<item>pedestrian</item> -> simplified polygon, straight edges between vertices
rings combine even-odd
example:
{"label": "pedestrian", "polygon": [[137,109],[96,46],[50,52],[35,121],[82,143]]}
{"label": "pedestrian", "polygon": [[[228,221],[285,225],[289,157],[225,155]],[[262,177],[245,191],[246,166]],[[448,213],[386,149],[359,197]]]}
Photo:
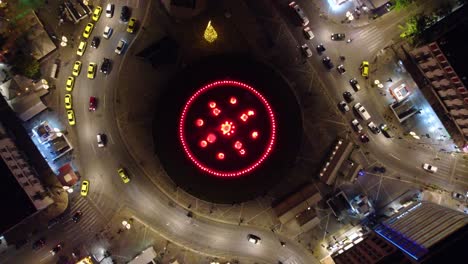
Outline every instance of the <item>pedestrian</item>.
{"label": "pedestrian", "polygon": [[393,81],[392,78],[388,78],[387,82],[392,82]]}

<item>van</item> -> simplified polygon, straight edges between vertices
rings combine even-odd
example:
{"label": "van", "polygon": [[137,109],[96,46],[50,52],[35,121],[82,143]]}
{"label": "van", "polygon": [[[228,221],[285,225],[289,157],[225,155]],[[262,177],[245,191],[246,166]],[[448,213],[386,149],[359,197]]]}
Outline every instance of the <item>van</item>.
{"label": "van", "polygon": [[296,15],[300,21],[302,25],[302,26],[306,26],[309,24],[309,20],[307,16],[305,14],[301,7],[294,1],[293,1],[289,3],[289,5],[294,11]]}
{"label": "van", "polygon": [[50,77],[56,79],[57,77],[58,65],[59,64],[55,63],[52,65],[52,69],[51,72]]}

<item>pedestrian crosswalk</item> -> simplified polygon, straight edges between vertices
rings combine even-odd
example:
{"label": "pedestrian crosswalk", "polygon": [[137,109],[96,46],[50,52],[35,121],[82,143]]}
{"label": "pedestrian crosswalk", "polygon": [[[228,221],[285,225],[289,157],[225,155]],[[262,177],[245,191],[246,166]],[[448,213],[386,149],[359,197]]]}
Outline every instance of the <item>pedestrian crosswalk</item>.
{"label": "pedestrian crosswalk", "polygon": [[382,30],[382,29],[375,26],[368,26],[353,32],[353,38],[364,44],[361,46],[365,47],[370,54],[374,54],[376,52],[389,44],[392,37],[388,35],[388,32]]}

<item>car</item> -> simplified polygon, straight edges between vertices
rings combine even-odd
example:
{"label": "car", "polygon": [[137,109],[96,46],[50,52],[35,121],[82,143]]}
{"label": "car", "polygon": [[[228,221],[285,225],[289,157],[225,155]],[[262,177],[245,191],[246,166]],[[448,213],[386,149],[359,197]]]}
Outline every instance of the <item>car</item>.
{"label": "car", "polygon": [[350,109],[346,102],[344,101],[340,101],[338,105],[341,111],[346,112],[348,112]]}
{"label": "car", "polygon": [[75,117],[74,115],[74,111],[70,109],[71,110],[67,110],[67,118],[70,126],[74,126],[76,123]]}
{"label": "car", "polygon": [[124,183],[126,183],[130,182],[130,180],[125,170],[126,169],[120,168],[118,169],[118,173]]}
{"label": "car", "polygon": [[106,138],[104,134],[97,134],[96,139],[97,137],[97,141],[98,147],[104,147],[106,143]]}
{"label": "car", "polygon": [[88,66],[87,75],[88,78],[90,79],[94,79],[95,77],[96,71],[96,67],[97,67],[96,63],[90,62]]}
{"label": "car", "polygon": [[120,40],[119,41],[115,50],[115,54],[116,53],[120,55],[123,51],[126,45],[126,42],[122,39]]}
{"label": "car", "polygon": [[370,130],[375,134],[377,134],[381,133],[380,129],[372,122],[369,122],[367,125]]}
{"label": "car", "polygon": [[360,103],[356,103],[354,106],[355,110],[357,111],[361,118],[365,120],[369,120],[371,117],[369,113],[367,111],[364,106],[363,107]]}
{"label": "car", "polygon": [[72,109],[72,95],[70,94],[65,94],[65,108],[68,109]]}
{"label": "car", "polygon": [[94,36],[91,42],[91,47],[95,48],[99,48],[98,47],[100,43],[100,38],[98,36]]}
{"label": "car", "polygon": [[128,21],[130,17],[130,10],[128,6],[122,6],[121,10],[120,19],[121,22],[128,22]]}
{"label": "car", "polygon": [[302,52],[304,56],[309,57],[311,57],[313,55],[311,50],[307,44],[303,44],[301,47]]}
{"label": "car", "polygon": [[106,7],[106,17],[111,18],[113,17],[114,9],[114,4],[108,3]]}
{"label": "car", "polygon": [[101,65],[100,72],[101,72],[106,75],[109,74],[111,66],[111,62],[110,59],[106,58],[104,58],[102,63]]}
{"label": "car", "polygon": [[362,61],[360,68],[361,72],[361,75],[367,79],[369,74],[369,62],[367,61]]}
{"label": "car", "polygon": [[392,138],[393,136],[393,135],[387,124],[382,123],[379,127],[383,135],[388,138]]}
{"label": "car", "polygon": [[82,56],[83,55],[85,51],[87,46],[87,42],[83,41],[81,41],[79,45],[77,50],[77,54],[78,56]]}
{"label": "car", "polygon": [[339,41],[340,40],[344,40],[345,38],[345,34],[343,33],[333,33],[335,34],[331,34],[331,40]]}
{"label": "car", "polygon": [[89,99],[89,111],[95,111],[97,106],[97,101],[96,97],[92,96]]}
{"label": "car", "polygon": [[293,1],[289,3],[289,7],[293,9],[302,26],[306,26],[309,24],[309,20],[307,16],[305,14],[301,7],[294,1]]}
{"label": "car", "polygon": [[88,180],[84,180],[81,185],[81,196],[86,196],[88,195],[90,182]]}
{"label": "car", "polygon": [[337,70],[340,74],[344,74],[346,71],[343,64],[339,64],[341,65],[337,66]]}
{"label": "car", "polygon": [[349,80],[349,82],[352,87],[355,91],[359,91],[361,88],[356,78],[353,78]]}
{"label": "car", "polygon": [[360,138],[361,142],[366,143],[370,141],[370,140],[366,133],[361,133],[359,136],[359,140]]}
{"label": "car", "polygon": [[41,248],[45,245],[45,238],[43,237],[39,239],[32,244],[32,248],[33,250],[37,250]]}
{"label": "car", "polygon": [[97,22],[99,19],[102,12],[102,7],[100,6],[96,6],[93,12],[92,16],[92,20]]}
{"label": "car", "polygon": [[60,251],[61,251],[61,250],[63,247],[63,243],[60,243],[58,244],[50,250],[50,252],[53,256],[54,255]]}
{"label": "car", "polygon": [[327,56],[328,57],[324,57],[322,60],[323,65],[324,64],[326,68],[330,70],[331,69],[335,66],[334,65],[331,61],[331,59]]}
{"label": "car", "polygon": [[386,172],[386,168],[382,166],[374,166],[373,169],[374,172],[379,173],[384,173]]}
{"label": "car", "polygon": [[79,210],[77,211],[73,214],[72,219],[75,223],[78,223],[81,218],[82,214],[83,214],[82,211]]}
{"label": "car", "polygon": [[66,84],[66,91],[72,92],[71,91],[73,90],[74,86],[75,78],[73,76],[69,76],[67,79]]}
{"label": "car", "polygon": [[82,64],[81,61],[75,61],[75,62],[73,66],[72,75],[76,77],[79,76],[81,69]]}
{"label": "car", "polygon": [[309,40],[314,38],[314,35],[311,29],[309,28],[311,27],[305,27],[303,30],[304,35],[306,39],[310,39]]}
{"label": "car", "polygon": [[354,101],[354,99],[351,93],[352,92],[346,91],[344,92],[343,93],[343,97],[345,100],[345,101],[349,103],[350,102]]}
{"label": "car", "polygon": [[464,201],[466,198],[466,196],[460,193],[456,192],[452,192],[452,197],[457,200]]}
{"label": "car", "polygon": [[86,26],[84,31],[83,34],[82,34],[85,39],[88,39],[92,31],[93,31],[94,25],[93,23],[88,23]]}
{"label": "car", "polygon": [[434,166],[427,163],[423,163],[422,168],[423,166],[423,169],[427,171],[432,173],[436,173],[438,169],[438,168]]}
{"label": "car", "polygon": [[261,242],[261,238],[257,236],[252,234],[248,234],[247,238],[249,242],[255,244],[259,244]]}
{"label": "car", "polygon": [[356,132],[360,133],[363,129],[363,128],[357,119],[353,119],[351,122],[353,128]]}
{"label": "car", "polygon": [[137,20],[135,20],[137,19],[133,17],[131,18],[130,19],[127,26],[127,32],[130,33],[134,33],[136,25]]}
{"label": "car", "polygon": [[317,45],[316,49],[319,54],[322,54],[325,50],[326,52],[326,49],[322,43],[318,45]]}
{"label": "car", "polygon": [[103,36],[104,38],[109,39],[111,36],[113,32],[113,29],[111,27],[107,26],[106,25],[104,29]]}

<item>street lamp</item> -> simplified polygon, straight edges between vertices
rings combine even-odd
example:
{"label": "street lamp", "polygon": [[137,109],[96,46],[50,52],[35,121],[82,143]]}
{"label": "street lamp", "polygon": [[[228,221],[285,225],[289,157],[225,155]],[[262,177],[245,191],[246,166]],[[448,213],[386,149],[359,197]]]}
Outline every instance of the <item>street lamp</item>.
{"label": "street lamp", "polygon": [[125,220],[123,220],[122,223],[122,224],[128,231],[131,227],[130,223]]}

